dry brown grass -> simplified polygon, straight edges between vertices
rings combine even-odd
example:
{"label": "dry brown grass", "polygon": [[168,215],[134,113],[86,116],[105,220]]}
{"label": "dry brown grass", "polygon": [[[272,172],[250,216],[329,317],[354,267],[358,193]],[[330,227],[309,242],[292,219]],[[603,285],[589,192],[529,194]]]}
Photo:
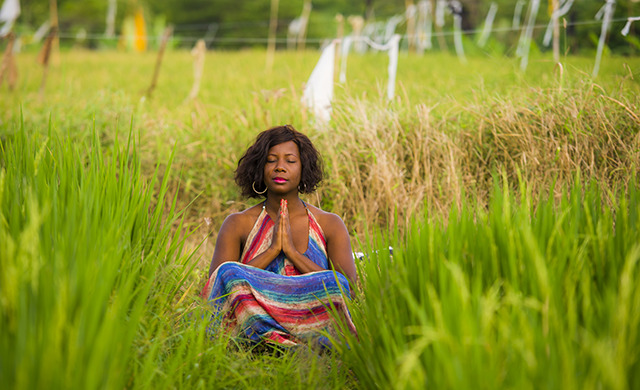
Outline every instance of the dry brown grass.
{"label": "dry brown grass", "polygon": [[333,122],[325,126],[316,126],[300,104],[301,89],[317,58],[317,52],[279,54],[277,72],[265,74],[259,52],[209,53],[201,93],[195,101],[183,102],[191,87],[191,54],[170,51],[155,99],[140,100],[156,57],[152,55],[137,57],[132,64],[129,53],[69,53],[64,56],[65,71],[52,78],[46,100],[38,96],[40,70],[30,54],[19,58],[20,67],[26,76],[12,95],[2,95],[4,124],[17,121],[21,113],[32,128],[47,129],[50,113],[56,126],[77,137],[97,131],[104,145],[113,143],[117,127],[122,139],[130,126],[138,137],[144,175],[151,175],[158,163],[161,169],[175,146],[175,160],[169,196],[177,195],[179,208],[186,208],[187,227],[200,227],[189,241],[193,247],[206,240],[198,253],[206,264],[211,257],[217,230],[228,213],[246,208],[252,202],[240,198],[232,177],[238,159],[259,131],[279,123],[290,123],[311,136],[325,158],[327,177],[319,192],[307,200],[342,216],[355,236],[362,236],[373,226],[403,231],[408,221],[428,206],[429,212],[444,215],[464,197],[473,197],[486,205],[496,172],[504,172],[512,186],[518,186],[518,173],[533,193],[548,191],[555,180],[557,192],[569,187],[578,169],[587,180],[595,180],[606,190],[625,182],[639,165],[640,91],[637,62],[633,59],[609,59],[600,79],[594,81],[579,69],[591,69],[592,59],[566,58],[565,69],[540,60],[524,74],[514,71],[509,59],[471,59],[468,67],[455,67],[455,59],[444,56],[403,56],[395,100],[389,104],[384,98],[386,55],[350,58],[349,83],[336,88]]}
{"label": "dry brown grass", "polygon": [[578,170],[584,178],[597,181],[604,189],[611,189],[625,182],[640,165],[640,123],[637,97],[606,93],[598,85],[586,82],[576,87],[552,90],[532,89],[521,101],[493,99],[462,107],[454,107],[443,115],[436,116],[433,109],[422,104],[408,105],[412,109],[404,111],[394,108],[384,108],[385,104],[353,100],[343,105],[330,128],[318,133],[317,138],[324,153],[329,179],[321,191],[323,204],[346,218],[350,226],[357,232],[366,232],[365,226],[375,225],[392,229],[398,224],[401,231],[406,222],[428,205],[431,213],[446,213],[453,204],[459,204],[462,197],[476,197],[481,204],[485,204],[496,172],[505,172],[510,183],[518,183],[518,174],[533,193],[548,191],[554,182],[557,193],[570,187]]}
{"label": "dry brown grass", "polygon": [[[497,173],[503,173],[514,188],[521,179],[534,194],[547,192],[552,187],[558,194],[571,187],[578,171],[584,179],[596,181],[605,191],[625,184],[640,165],[640,141],[639,98],[622,91],[607,92],[597,85],[585,79],[570,88],[542,89],[529,88],[517,98],[508,99],[479,95],[472,104],[461,105],[448,101],[446,111],[437,105],[414,104],[406,99],[389,104],[383,101],[349,98],[336,105],[332,122],[307,131],[322,152],[327,177],[319,191],[307,199],[343,217],[354,235],[360,238],[374,227],[403,232],[409,221],[429,207],[429,212],[446,216],[452,205],[459,205],[464,196],[486,205]],[[187,216],[192,226],[202,226],[193,237],[193,245],[205,240],[200,252],[205,264],[212,254],[217,230],[226,214],[246,208],[251,203],[238,197],[232,178],[235,163],[252,136],[218,128],[214,141],[208,127],[192,137],[201,141],[187,144],[180,153],[189,154],[188,164],[183,165],[183,177],[191,178],[180,186],[182,203],[194,202]],[[260,107],[269,103],[254,102],[255,118],[265,116]],[[201,175],[204,188],[194,184]],[[195,192],[201,195],[194,201]]]}

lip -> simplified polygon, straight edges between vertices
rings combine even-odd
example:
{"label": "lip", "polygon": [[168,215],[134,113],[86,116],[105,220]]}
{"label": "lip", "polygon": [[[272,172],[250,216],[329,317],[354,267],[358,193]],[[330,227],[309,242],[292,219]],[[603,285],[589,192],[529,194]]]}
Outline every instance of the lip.
{"label": "lip", "polygon": [[273,181],[278,184],[283,184],[287,182],[287,179],[280,177],[277,177],[273,178]]}

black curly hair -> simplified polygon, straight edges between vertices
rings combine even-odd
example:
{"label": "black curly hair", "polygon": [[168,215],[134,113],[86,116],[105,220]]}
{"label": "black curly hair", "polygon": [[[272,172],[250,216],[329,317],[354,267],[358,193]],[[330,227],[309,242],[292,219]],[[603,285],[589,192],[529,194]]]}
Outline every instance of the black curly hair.
{"label": "black curly hair", "polygon": [[243,196],[253,198],[266,197],[266,194],[259,194],[254,190],[253,185],[259,191],[264,190],[264,169],[269,149],[284,142],[292,141],[298,146],[301,162],[301,179],[298,189],[299,193],[312,193],[323,178],[322,160],[320,155],[308,137],[290,125],[273,127],[260,133],[253,144],[251,145],[240,159],[235,174],[235,182],[240,188]]}

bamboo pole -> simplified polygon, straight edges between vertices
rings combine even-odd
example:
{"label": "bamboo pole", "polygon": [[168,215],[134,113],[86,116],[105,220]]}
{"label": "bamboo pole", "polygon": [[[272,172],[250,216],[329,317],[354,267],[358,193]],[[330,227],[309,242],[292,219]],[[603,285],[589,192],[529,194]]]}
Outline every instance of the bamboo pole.
{"label": "bamboo pole", "polygon": [[46,84],[48,73],[50,58],[51,54],[57,34],[57,27],[52,26],[49,31],[49,33],[41,50],[38,56],[38,60],[43,66],[43,76],[39,92],[39,93],[43,95]]}
{"label": "bamboo pole", "polygon": [[162,60],[167,43],[172,33],[173,29],[170,25],[164,31],[160,45],[159,49],[155,68],[151,84],[147,91],[146,96],[150,98],[152,93],[156,86],[160,68],[161,66]]}
{"label": "bamboo pole", "polygon": [[13,49],[15,41],[16,36],[13,32],[9,32],[6,36],[8,41],[3,57],[2,63],[0,66],[0,87],[4,80],[6,73],[7,79],[7,83],[10,91],[14,89],[17,78],[17,69],[15,61],[13,54]]}
{"label": "bamboo pole", "polygon": [[117,0],[108,0],[108,7],[106,19],[106,23],[105,36],[108,38],[115,38],[115,24],[117,9]]}
{"label": "bamboo pole", "polygon": [[[442,27],[437,21],[437,17],[433,19],[435,20],[434,26],[439,46],[441,51],[447,52],[448,51],[448,47],[445,38],[443,34]],[[434,10],[434,17],[441,4],[436,0],[430,0],[432,5],[432,9]]]}
{"label": "bamboo pole", "polygon": [[407,27],[408,45],[408,50],[411,54],[415,52],[415,43],[416,39],[415,28],[415,17],[416,11],[415,6],[413,0],[405,0],[406,18]]}
{"label": "bamboo pole", "polygon": [[305,0],[301,17],[303,24],[302,22],[301,28],[298,34],[297,41],[297,48],[299,51],[305,49],[307,27],[310,14],[312,8],[312,4],[311,0]]}
{"label": "bamboo pole", "polygon": [[553,35],[553,50],[554,62],[558,63],[560,60],[560,53],[559,38],[560,32],[558,16],[559,3],[558,0],[551,0],[552,9]]}
{"label": "bamboo pole", "polygon": [[[59,28],[58,14],[57,5],[57,0],[49,0],[50,10],[50,31],[55,31],[51,45],[49,49],[51,53],[54,57],[54,63],[58,64],[56,56],[59,51],[59,38],[57,33]],[[46,59],[49,60],[49,58]]]}
{"label": "bamboo pole", "polygon": [[[342,14],[338,13],[335,18],[337,24],[336,45],[336,52],[334,64],[334,69],[339,69],[339,65],[341,56],[343,42],[344,32],[344,17]],[[337,81],[338,77],[338,72],[334,72],[334,81]]]}
{"label": "bamboo pole", "polygon": [[206,45],[204,39],[199,39],[194,47],[191,52],[191,54],[194,58],[194,82],[191,90],[187,100],[192,100],[196,98],[199,91],[202,76],[204,68],[205,57],[206,51]]}
{"label": "bamboo pole", "polygon": [[267,72],[271,71],[273,65],[276,43],[277,19],[279,3],[279,0],[271,0],[271,7],[269,29],[268,44],[267,48],[266,65],[265,67]]}

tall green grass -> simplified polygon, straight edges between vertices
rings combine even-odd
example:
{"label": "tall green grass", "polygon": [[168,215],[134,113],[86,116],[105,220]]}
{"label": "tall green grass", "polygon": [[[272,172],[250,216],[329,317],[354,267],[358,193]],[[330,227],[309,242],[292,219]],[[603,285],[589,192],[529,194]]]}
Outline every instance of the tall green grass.
{"label": "tall green grass", "polygon": [[[155,62],[154,53],[61,52],[59,64],[53,63],[45,95],[38,95],[41,73],[31,53],[18,56],[21,77],[17,91],[0,94],[0,191],[0,378],[12,388],[118,388],[247,387],[340,388],[348,387],[443,388],[507,387],[638,388],[638,355],[638,203],[636,171],[640,163],[638,62],[632,58],[608,58],[597,80],[588,76],[593,59],[566,57],[561,69],[543,58],[533,60],[526,75],[518,72],[514,59],[471,58],[465,67],[446,55],[401,56],[396,100],[384,100],[386,55],[350,56],[347,85],[337,86],[333,120],[328,126],[317,125],[300,104],[301,90],[320,53],[277,53],[274,73],[263,70],[264,51],[209,52],[199,99],[185,103],[191,85],[191,58],[187,52],[168,52],[153,99],[141,99]],[[374,227],[395,231],[391,240],[375,239],[370,248],[394,247],[394,257],[369,251],[369,261],[359,264],[364,289],[352,312],[361,337],[342,353],[319,356],[305,349],[283,353],[255,353],[236,347],[226,336],[208,332],[208,310],[198,297],[213,250],[216,229],[228,213],[247,207],[232,181],[236,161],[258,132],[276,123],[290,123],[309,134],[325,159],[327,177],[322,189],[308,200],[342,216],[354,235],[366,241]],[[577,170],[598,184],[582,187],[572,174]],[[492,184],[499,169],[505,171],[504,187]],[[133,130],[126,135],[118,128],[131,121]],[[190,235],[184,225],[201,228]]]}
{"label": "tall green grass", "polygon": [[130,156],[129,148],[135,148],[130,138],[121,149],[118,141],[110,150],[102,150],[99,142],[73,143],[51,131],[43,135],[20,128],[3,134],[1,146],[0,197],[0,287],[2,299],[1,325],[2,373],[5,383],[21,388],[71,388],[124,387],[128,382],[135,354],[132,347],[147,316],[145,308],[153,298],[163,294],[170,298],[179,276],[172,274],[171,269],[180,265],[181,240],[176,240],[166,221],[176,219],[175,209],[163,210],[167,181],[162,182],[157,196],[150,190],[153,184],[141,180],[140,161],[135,153]]}
{"label": "tall green grass", "polygon": [[[626,190],[604,194],[595,182],[581,186],[580,180],[558,200],[544,195],[536,202],[524,183],[520,183],[521,192],[516,194],[505,184],[495,186],[489,209],[466,201],[461,208],[452,210],[447,221],[428,213],[413,222],[407,237],[386,239],[378,235],[369,242],[369,256],[360,264],[363,298],[351,310],[359,333],[358,339],[348,338],[349,347],[343,351],[343,358],[353,370],[363,388],[483,388],[634,389],[640,386],[640,199],[635,176]],[[372,248],[385,248],[391,243],[394,254]]]}
{"label": "tall green grass", "polygon": [[[183,232],[180,212],[175,210],[176,197],[165,202],[170,174],[168,170],[155,173],[150,181],[142,177],[136,139],[131,136],[122,140],[117,136],[111,147],[103,148],[96,136],[82,141],[62,135],[51,126],[45,134],[21,127],[3,133],[0,139],[0,376],[4,388],[29,389],[167,388],[282,387],[344,388],[351,380],[346,370],[339,369],[336,357],[321,357],[305,349],[279,356],[273,353],[255,354],[243,348],[237,348],[229,337],[210,328],[208,306],[200,302],[201,277],[191,253],[183,253],[184,240],[188,234]],[[161,174],[164,179],[156,186],[154,182]]]}
{"label": "tall green grass", "polygon": [[[277,123],[290,123],[309,135],[325,158],[327,177],[319,193],[308,200],[341,216],[356,236],[363,234],[366,224],[405,227],[408,219],[427,201],[438,211],[447,213],[452,201],[457,203],[464,189],[474,188],[479,196],[486,199],[491,189],[491,170],[505,168],[512,180],[517,169],[541,191],[546,191],[555,176],[561,188],[571,185],[572,172],[578,169],[608,185],[616,185],[630,163],[640,166],[639,137],[640,62],[634,57],[606,57],[598,79],[590,77],[594,58],[566,56],[559,67],[549,56],[534,55],[526,73],[520,72],[517,58],[470,56],[468,64],[460,64],[455,56],[442,53],[400,54],[395,99],[389,103],[386,94],[388,56],[384,53],[350,54],[345,84],[336,83],[332,122],[325,126],[318,124],[300,102],[302,90],[321,53],[315,50],[276,53],[273,71],[265,70],[265,50],[207,51],[200,95],[194,101],[185,101],[193,83],[192,56],[186,50],[169,50],[165,55],[153,98],[142,98],[154,69],[156,53],[129,53],[109,51],[61,51],[57,65],[53,61],[46,90],[40,95],[41,68],[31,53],[17,55],[21,78],[15,91],[0,95],[0,123],[10,123],[19,116],[18,106],[22,105],[26,122],[37,128],[46,128],[50,114],[69,135],[81,138],[92,132],[94,122],[103,146],[112,144],[118,123],[128,123],[132,117],[140,138],[138,148],[144,174],[150,177],[159,161],[162,165],[174,148],[182,182],[175,175],[170,179],[169,194],[178,194],[179,208],[188,207],[185,222],[191,227],[202,225],[194,242],[212,236],[202,247],[203,267],[212,256],[216,232],[227,215],[250,206],[238,193],[232,174],[241,155],[259,132]],[[392,205],[398,201],[406,205],[395,220]]]}

